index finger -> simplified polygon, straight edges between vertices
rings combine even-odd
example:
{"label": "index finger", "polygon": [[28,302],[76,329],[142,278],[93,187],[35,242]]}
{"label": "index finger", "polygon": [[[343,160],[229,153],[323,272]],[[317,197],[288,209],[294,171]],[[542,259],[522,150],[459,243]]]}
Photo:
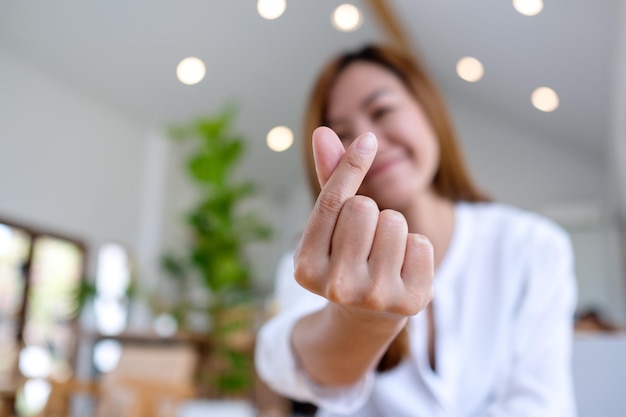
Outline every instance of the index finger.
{"label": "index finger", "polygon": [[[377,141],[375,135],[369,132],[360,136],[350,145],[323,187],[318,197],[303,238],[303,244],[310,245],[316,250],[328,253],[336,222],[345,201],[356,194],[375,157],[377,148]],[[325,140],[340,140],[335,134],[332,138],[326,135],[324,140],[320,137],[313,141],[314,155],[324,155],[327,147],[333,147],[337,144],[325,143]],[[318,168],[326,162],[322,160],[315,161]]]}

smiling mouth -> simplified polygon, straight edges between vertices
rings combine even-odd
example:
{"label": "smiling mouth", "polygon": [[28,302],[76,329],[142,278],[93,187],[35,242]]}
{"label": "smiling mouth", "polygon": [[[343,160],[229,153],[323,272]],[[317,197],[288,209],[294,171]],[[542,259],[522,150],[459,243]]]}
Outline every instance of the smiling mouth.
{"label": "smiling mouth", "polygon": [[400,162],[404,160],[404,156],[397,156],[397,157],[383,161],[379,162],[375,162],[367,173],[366,177],[371,177],[376,176],[387,171],[395,165]]}

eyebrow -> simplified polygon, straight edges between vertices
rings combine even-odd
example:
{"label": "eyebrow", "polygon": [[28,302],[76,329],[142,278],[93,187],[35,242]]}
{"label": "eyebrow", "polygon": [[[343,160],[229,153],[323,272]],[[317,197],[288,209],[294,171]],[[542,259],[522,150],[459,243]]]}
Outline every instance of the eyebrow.
{"label": "eyebrow", "polygon": [[386,88],[382,88],[373,92],[363,100],[360,106],[361,110],[364,110],[371,105],[372,101],[373,102],[381,96],[391,92],[389,91],[392,91]]}
{"label": "eyebrow", "polygon": [[[382,88],[371,93],[360,103],[359,108],[363,110],[367,109],[375,100],[382,96],[391,92],[388,88]],[[332,126],[330,125],[335,125],[344,123],[346,119],[327,119],[327,125]]]}

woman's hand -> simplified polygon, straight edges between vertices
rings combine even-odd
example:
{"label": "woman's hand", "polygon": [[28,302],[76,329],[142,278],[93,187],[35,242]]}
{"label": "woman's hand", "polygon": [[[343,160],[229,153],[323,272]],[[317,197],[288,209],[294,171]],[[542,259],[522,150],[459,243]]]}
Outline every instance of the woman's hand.
{"label": "woman's hand", "polygon": [[399,318],[416,314],[429,304],[433,296],[432,284],[433,274],[433,248],[426,237],[409,232],[405,218],[401,213],[391,210],[380,211],[375,201],[370,198],[356,194],[376,155],[377,141],[372,132],[359,136],[346,151],[337,135],[330,128],[320,127],[313,134],[313,146],[316,170],[321,187],[321,191],[307,225],[295,257],[295,276],[298,283],[310,291],[326,298],[351,316],[356,314],[361,317],[392,316]]}

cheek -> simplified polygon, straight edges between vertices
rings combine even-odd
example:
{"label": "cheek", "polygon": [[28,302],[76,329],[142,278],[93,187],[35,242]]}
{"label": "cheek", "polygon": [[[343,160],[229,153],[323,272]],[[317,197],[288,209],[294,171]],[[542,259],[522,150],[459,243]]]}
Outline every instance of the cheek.
{"label": "cheek", "polygon": [[380,210],[390,209],[402,211],[409,206],[416,196],[418,196],[430,188],[429,184],[424,177],[412,170],[406,170],[403,175],[384,183],[372,184],[365,185],[359,190],[359,194],[365,195],[375,200],[378,205]]}
{"label": "cheek", "polygon": [[435,171],[438,169],[440,160],[440,147],[439,142],[433,130],[430,125],[421,114],[419,115],[423,117],[417,117],[418,122],[413,124],[410,128],[413,147],[412,149],[419,164],[421,166],[427,171],[429,176],[434,176]]}
{"label": "cheek", "polygon": [[432,173],[430,174],[433,178],[440,165],[440,148],[439,143],[436,137],[432,133],[427,137],[426,137],[424,142],[425,156],[427,160],[425,164]]}

